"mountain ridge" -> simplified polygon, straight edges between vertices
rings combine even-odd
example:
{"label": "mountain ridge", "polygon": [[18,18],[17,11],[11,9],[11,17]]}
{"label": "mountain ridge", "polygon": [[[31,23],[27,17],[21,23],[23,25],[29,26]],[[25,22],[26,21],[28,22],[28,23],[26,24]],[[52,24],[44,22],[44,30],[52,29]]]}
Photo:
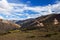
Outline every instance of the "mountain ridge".
{"label": "mountain ridge", "polygon": [[[59,19],[60,15],[60,14],[50,14],[48,15],[42,16],[37,18],[33,20],[33,19],[24,23],[21,24],[22,27],[21,28],[33,29],[37,29],[35,28],[39,29],[43,28],[46,29],[44,28],[48,29],[50,25],[51,27],[52,25],[51,30],[52,28],[52,27],[56,26],[60,25],[60,17]],[[57,25],[56,21],[56,19],[58,23],[59,21],[58,25]],[[58,28],[59,28],[59,27],[58,26]]]}

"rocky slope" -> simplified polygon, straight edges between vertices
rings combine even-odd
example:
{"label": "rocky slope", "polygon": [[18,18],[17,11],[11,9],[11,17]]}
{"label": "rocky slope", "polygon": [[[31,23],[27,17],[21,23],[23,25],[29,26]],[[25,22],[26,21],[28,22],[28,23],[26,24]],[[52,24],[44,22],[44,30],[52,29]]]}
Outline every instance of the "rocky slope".
{"label": "rocky slope", "polygon": [[[59,28],[60,24],[60,17],[59,19],[60,15],[60,14],[49,14],[51,15],[47,15],[39,17],[33,20],[33,19],[29,21],[24,21],[24,23],[20,24],[23,26],[21,28],[33,29],[37,29],[35,28],[42,30],[47,30],[45,31],[52,30],[54,29],[55,31],[55,28],[58,28],[56,29],[57,31],[60,27]],[[58,27],[56,27],[56,26],[57,26]]]}
{"label": "rocky slope", "polygon": [[21,26],[17,24],[13,23],[12,23],[7,20],[0,19],[0,33],[4,33],[9,31],[10,30],[14,30],[20,28]]}

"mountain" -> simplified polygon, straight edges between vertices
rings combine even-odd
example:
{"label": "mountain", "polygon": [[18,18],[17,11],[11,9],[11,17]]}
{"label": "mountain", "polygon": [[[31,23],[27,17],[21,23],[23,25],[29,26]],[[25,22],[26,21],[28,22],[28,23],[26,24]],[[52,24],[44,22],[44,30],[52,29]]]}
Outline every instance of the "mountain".
{"label": "mountain", "polygon": [[[46,31],[50,30],[48,31],[55,30],[53,31],[58,30],[60,29],[60,17],[59,19],[60,15],[60,14],[50,14],[48,15],[42,16],[35,19],[30,20],[26,21],[28,20],[23,21],[21,25],[22,27],[21,28],[31,29],[29,30],[33,29],[37,29]],[[19,22],[19,21],[18,20],[18,22]],[[56,26],[57,26],[57,27],[56,28]]]}
{"label": "mountain", "polygon": [[[60,15],[60,14],[49,14],[51,15],[47,15],[39,17],[35,19],[21,20],[17,21],[17,25],[18,23],[20,25],[21,23],[21,27],[17,26],[16,25],[12,20],[12,22],[9,20],[4,20],[0,19],[0,31],[1,33],[4,32],[8,31],[8,32],[8,33],[4,33],[4,35],[0,35],[0,40],[60,40],[60,17],[59,19]],[[21,28],[18,30],[14,30],[16,29],[18,29],[15,27]],[[14,31],[10,31],[9,30],[12,30]],[[12,32],[10,34],[9,32],[10,32]],[[13,25],[13,26],[12,27],[12,25]],[[9,28],[8,29],[8,27],[9,27]],[[11,28],[12,28],[13,29],[11,29]],[[21,30],[20,31],[20,29],[21,29]],[[35,30],[32,30],[33,29]],[[21,31],[22,30],[24,31]],[[5,35],[5,34],[6,34],[7,35]]]}
{"label": "mountain", "polygon": [[10,30],[14,30],[20,28],[21,26],[17,24],[13,23],[9,22],[11,21],[0,19],[0,33],[4,33],[9,31]]}
{"label": "mountain", "polygon": [[20,20],[7,20],[10,21],[11,23],[15,23]]}
{"label": "mountain", "polygon": [[17,21],[14,23],[22,25],[28,22],[34,21],[36,19],[31,18],[30,19],[22,20]]}

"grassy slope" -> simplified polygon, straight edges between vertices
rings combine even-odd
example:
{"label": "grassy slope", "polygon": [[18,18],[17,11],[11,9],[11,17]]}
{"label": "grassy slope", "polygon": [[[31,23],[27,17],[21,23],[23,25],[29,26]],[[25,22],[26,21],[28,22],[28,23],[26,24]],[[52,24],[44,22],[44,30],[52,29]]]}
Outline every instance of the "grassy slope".
{"label": "grassy slope", "polygon": [[41,32],[38,30],[33,30],[31,31],[24,31],[26,32],[21,31],[17,32],[4,35],[2,35],[0,36],[0,40],[60,40],[60,32]]}

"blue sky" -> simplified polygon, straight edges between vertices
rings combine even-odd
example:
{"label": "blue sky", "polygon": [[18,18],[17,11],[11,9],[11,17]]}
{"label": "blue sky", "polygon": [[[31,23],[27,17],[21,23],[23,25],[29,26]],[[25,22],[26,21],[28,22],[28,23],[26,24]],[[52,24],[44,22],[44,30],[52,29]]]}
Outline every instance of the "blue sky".
{"label": "blue sky", "polygon": [[[44,6],[50,4],[54,4],[56,0],[29,0],[27,1],[30,1],[30,6]],[[24,0],[25,1],[22,0],[23,3],[26,3],[27,0]]]}
{"label": "blue sky", "polygon": [[0,18],[4,19],[13,20],[23,20],[31,18],[35,18],[40,16],[43,15],[47,15],[53,13],[60,13],[60,1],[58,0],[0,0]]}
{"label": "blue sky", "polygon": [[8,2],[15,3],[24,3],[29,5],[30,6],[44,6],[50,4],[55,4],[56,0],[8,0]]}

